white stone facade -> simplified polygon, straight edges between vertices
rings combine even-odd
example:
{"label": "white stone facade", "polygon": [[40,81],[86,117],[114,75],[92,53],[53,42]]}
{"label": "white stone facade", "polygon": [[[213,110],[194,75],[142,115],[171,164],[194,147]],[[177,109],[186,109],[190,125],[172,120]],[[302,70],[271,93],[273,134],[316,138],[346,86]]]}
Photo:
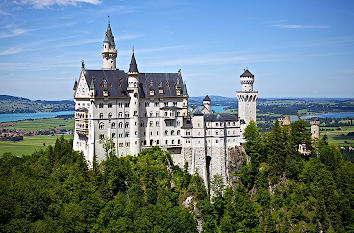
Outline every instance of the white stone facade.
{"label": "white stone facade", "polygon": [[[103,56],[103,70],[91,70],[85,69],[84,64],[79,78],[74,87],[75,115],[75,129],[73,146],[74,150],[82,151],[87,161],[91,163],[95,155],[98,161],[106,160],[105,153],[102,146],[99,142],[101,138],[112,138],[117,157],[129,155],[137,156],[142,149],[158,146],[169,151],[175,163],[182,167],[188,164],[189,173],[198,173],[204,180],[208,188],[210,179],[217,174],[221,175],[225,182],[228,182],[228,162],[233,150],[242,143],[242,132],[250,120],[256,120],[256,103],[258,92],[253,91],[254,76],[247,70],[241,75],[242,91],[237,93],[239,104],[239,115],[213,113],[211,109],[212,102],[207,95],[203,101],[203,105],[188,111],[188,93],[180,71],[176,73],[139,73],[133,52],[129,73],[115,68],[117,51],[115,49],[103,54],[110,57]],[[107,43],[115,46],[110,26],[108,26],[104,42],[104,50],[107,49]],[[109,59],[113,61],[106,63]]]}

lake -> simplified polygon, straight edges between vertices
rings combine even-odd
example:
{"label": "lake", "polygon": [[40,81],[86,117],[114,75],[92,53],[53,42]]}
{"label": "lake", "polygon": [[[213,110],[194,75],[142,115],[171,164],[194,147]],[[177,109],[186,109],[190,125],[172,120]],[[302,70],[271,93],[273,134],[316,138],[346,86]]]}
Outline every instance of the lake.
{"label": "lake", "polygon": [[35,119],[50,118],[54,118],[60,115],[71,115],[75,113],[74,111],[61,111],[57,112],[48,112],[28,113],[14,113],[4,114],[0,114],[0,123],[3,122],[8,122],[21,120],[30,119]]}
{"label": "lake", "polygon": [[[350,118],[354,118],[354,112],[339,112],[335,113],[323,113],[311,115],[307,115],[301,116],[301,119],[309,119],[314,117],[325,118],[345,118],[349,117]],[[291,121],[296,121],[298,119],[297,116],[293,115],[291,115]]]}

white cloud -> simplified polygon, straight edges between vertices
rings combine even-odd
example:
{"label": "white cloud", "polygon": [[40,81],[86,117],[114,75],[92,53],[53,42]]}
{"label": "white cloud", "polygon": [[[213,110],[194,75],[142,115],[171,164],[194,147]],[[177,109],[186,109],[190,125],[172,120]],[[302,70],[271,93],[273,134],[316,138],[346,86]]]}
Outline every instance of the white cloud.
{"label": "white cloud", "polygon": [[17,54],[23,52],[23,49],[21,48],[11,48],[9,49],[5,49],[7,50],[0,51],[0,56],[5,55],[10,55]]}
{"label": "white cloud", "polygon": [[272,26],[277,28],[284,29],[326,29],[329,27],[325,25],[307,25],[291,24],[276,24]]}
{"label": "white cloud", "polygon": [[14,28],[0,32],[0,39],[3,38],[9,38],[18,36],[24,34],[28,32],[28,30],[20,28]]}
{"label": "white cloud", "polygon": [[67,6],[68,5],[76,6],[77,4],[84,3],[92,4],[96,5],[101,3],[101,1],[99,0],[20,0],[15,3],[19,4],[30,5],[36,8],[42,8],[49,7],[53,5]]}

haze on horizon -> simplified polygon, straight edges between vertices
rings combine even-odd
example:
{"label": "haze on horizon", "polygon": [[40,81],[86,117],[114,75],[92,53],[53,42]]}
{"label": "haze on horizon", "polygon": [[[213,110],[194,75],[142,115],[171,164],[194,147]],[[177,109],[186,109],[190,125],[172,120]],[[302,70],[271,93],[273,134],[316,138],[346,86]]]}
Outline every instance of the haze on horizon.
{"label": "haze on horizon", "polygon": [[259,90],[260,98],[277,97],[307,97],[354,98],[354,2],[349,0],[343,1],[251,1],[196,1],[151,0],[145,1],[69,0],[21,0],[15,1],[3,0],[0,6],[0,94],[47,100],[72,99],[72,88],[75,80],[79,75],[81,67],[81,60],[85,60],[86,69],[100,69],[102,65],[101,51],[102,43],[107,26],[107,15],[111,17],[111,25],[118,51],[117,65],[119,69],[127,70],[130,61],[131,51],[134,46],[139,72],[176,72],[181,68],[183,77],[186,82],[190,96],[216,95],[230,97],[236,97],[235,91],[240,89],[239,76],[246,67],[255,75],[255,90]]}

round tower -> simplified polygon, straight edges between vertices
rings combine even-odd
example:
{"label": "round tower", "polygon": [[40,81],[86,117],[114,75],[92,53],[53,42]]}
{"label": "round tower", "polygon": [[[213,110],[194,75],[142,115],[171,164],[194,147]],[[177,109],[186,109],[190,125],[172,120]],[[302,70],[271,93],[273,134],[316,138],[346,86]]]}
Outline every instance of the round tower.
{"label": "round tower", "polygon": [[130,66],[128,74],[128,85],[127,90],[129,94],[130,98],[130,102],[129,106],[130,112],[129,114],[130,120],[129,134],[130,138],[130,151],[131,155],[137,155],[140,151],[139,125],[139,91],[138,86],[139,74],[135,58],[134,51],[133,49],[133,51]]}
{"label": "round tower", "polygon": [[109,16],[108,19],[108,26],[103,43],[102,55],[103,61],[103,69],[108,70],[116,70],[116,60],[118,52],[115,48],[114,36],[113,35],[111,30]]}
{"label": "round tower", "polygon": [[238,111],[239,119],[245,120],[244,121],[247,126],[248,124],[251,120],[252,120],[256,122],[256,104],[258,97],[258,91],[253,91],[254,75],[247,69],[245,69],[243,74],[240,75],[241,89],[241,91],[237,91],[238,107]]}
{"label": "round tower", "polygon": [[207,94],[203,100],[203,105],[210,113],[211,111],[211,100],[209,96]]}
{"label": "round tower", "polygon": [[319,118],[316,117],[316,118],[311,119],[310,123],[311,127],[311,135],[313,139],[317,138],[318,140],[320,137],[320,122]]}

